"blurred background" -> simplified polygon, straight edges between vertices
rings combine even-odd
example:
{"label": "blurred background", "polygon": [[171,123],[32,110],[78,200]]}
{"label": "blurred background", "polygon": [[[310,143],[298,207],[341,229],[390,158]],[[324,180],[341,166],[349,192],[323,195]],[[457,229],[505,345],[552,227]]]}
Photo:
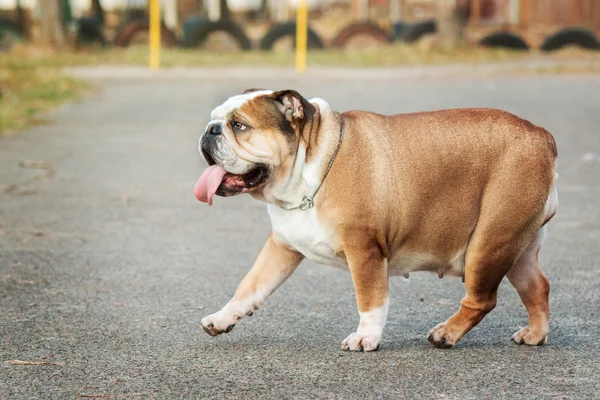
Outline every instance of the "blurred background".
{"label": "blurred background", "polygon": [[[306,0],[309,11],[309,47],[315,49],[343,48],[353,46],[382,46],[396,42],[413,43],[436,34],[445,45],[453,45],[462,40],[487,47],[500,47],[524,50],[531,48],[552,51],[571,45],[598,50],[600,46],[597,35],[600,31],[600,2],[593,0]],[[148,0],[0,0],[0,51],[6,51],[16,44],[26,42],[74,48],[113,47],[128,47],[148,41]],[[178,48],[229,50],[272,50],[283,45],[284,39],[292,39],[298,0],[160,0],[163,47]]]}

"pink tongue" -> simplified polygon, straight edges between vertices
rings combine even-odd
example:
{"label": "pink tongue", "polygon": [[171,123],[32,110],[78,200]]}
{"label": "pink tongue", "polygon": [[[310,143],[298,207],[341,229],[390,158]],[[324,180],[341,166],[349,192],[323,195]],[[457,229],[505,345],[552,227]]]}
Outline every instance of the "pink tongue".
{"label": "pink tongue", "polygon": [[220,166],[215,164],[209,167],[204,171],[194,187],[194,194],[199,201],[206,203],[210,206],[212,205],[212,199],[222,181],[224,176],[227,172]]}

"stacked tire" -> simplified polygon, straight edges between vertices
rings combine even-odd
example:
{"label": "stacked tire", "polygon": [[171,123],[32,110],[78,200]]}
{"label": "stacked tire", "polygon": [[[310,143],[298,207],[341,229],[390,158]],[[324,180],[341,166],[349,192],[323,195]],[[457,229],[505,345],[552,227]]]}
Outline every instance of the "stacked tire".
{"label": "stacked tire", "polygon": [[[413,23],[397,22],[390,33],[373,22],[355,22],[341,29],[330,42],[331,47],[343,48],[355,37],[365,36],[381,43],[388,44],[397,41],[408,43],[415,43],[425,36],[437,33],[437,24],[435,19]],[[251,50],[253,46],[250,40],[242,28],[231,20],[227,18],[216,21],[198,18],[192,18],[184,23],[184,37],[182,45],[189,48],[197,48],[203,45],[212,33],[223,32],[229,35],[241,50]],[[575,46],[589,50],[600,50],[600,41],[594,32],[586,29],[569,27],[561,30],[546,38],[540,47],[543,52],[550,52],[569,46]],[[515,50],[529,50],[530,46],[522,37],[507,31],[499,31],[486,36],[478,42],[480,46],[491,48],[505,48]],[[260,40],[257,46],[262,50],[272,50],[278,41],[288,38],[292,39],[295,48],[296,23],[292,21],[273,25]],[[125,26],[118,34],[114,42],[116,46],[125,47],[130,45],[137,33],[149,33],[149,22],[147,18],[138,18]],[[0,20],[0,52],[6,46],[4,38],[18,39],[19,34],[11,21]],[[308,26],[307,39],[309,49],[325,49],[324,41],[312,28]],[[175,34],[162,23],[161,28],[161,41],[167,47],[177,46],[179,42]],[[86,39],[94,39],[104,44],[106,43],[100,31],[90,24],[86,27],[82,22],[82,28],[88,28]]]}
{"label": "stacked tire", "polygon": [[332,46],[337,48],[341,48],[346,46],[350,40],[356,37],[365,36],[384,44],[390,44],[393,40],[393,36],[381,27],[373,23],[367,22],[357,22],[349,25],[340,30],[331,42]]}
{"label": "stacked tire", "polygon": [[[296,46],[295,40],[296,30],[296,22],[287,22],[285,23],[280,23],[273,26],[262,38],[259,43],[259,48],[262,50],[272,50],[275,45],[279,40],[292,37],[294,49]],[[324,47],[323,42],[316,32],[312,28],[308,27],[307,32],[307,47],[310,49],[323,49]]]}
{"label": "stacked tire", "polygon": [[593,32],[582,28],[565,28],[552,35],[545,39],[540,48],[542,51],[547,52],[558,50],[568,46],[575,46],[589,50],[600,50],[600,42]]}
{"label": "stacked tire", "polygon": [[485,47],[492,48],[505,48],[515,50],[529,50],[529,46],[526,41],[519,36],[509,32],[499,32],[493,33],[483,38],[479,43],[481,45]]}
{"label": "stacked tire", "polygon": [[15,44],[22,41],[23,39],[21,32],[17,24],[11,20],[2,18],[0,21],[0,53],[7,51]]}
{"label": "stacked tire", "polygon": [[237,44],[241,50],[250,50],[252,46],[250,40],[241,27],[240,27],[229,19],[223,19],[216,21],[212,21],[205,19],[201,19],[197,18],[186,21],[185,36],[183,46],[190,48],[197,48],[202,46],[207,40],[210,35],[214,33],[221,32],[227,33]]}
{"label": "stacked tire", "polygon": [[[565,28],[547,37],[540,46],[540,50],[544,52],[552,52],[569,46],[573,46],[588,50],[600,50],[600,41],[592,31],[581,28]],[[487,36],[480,41],[479,44],[486,47],[497,48],[506,48],[514,50],[528,50],[531,48],[524,39],[519,36],[509,32],[497,32]]]}
{"label": "stacked tire", "polygon": [[425,36],[431,34],[435,34],[437,31],[437,24],[435,20],[429,20],[407,25],[401,31],[400,37],[396,37],[396,39],[408,43],[413,43],[418,41]]}
{"label": "stacked tire", "polygon": [[[140,18],[132,21],[123,27],[119,32],[114,40],[114,44],[119,47],[129,47],[134,41],[135,36],[139,34],[149,34],[150,28],[150,24],[148,18]],[[166,47],[174,47],[178,45],[178,40],[174,33],[163,23],[161,23],[161,43]]]}

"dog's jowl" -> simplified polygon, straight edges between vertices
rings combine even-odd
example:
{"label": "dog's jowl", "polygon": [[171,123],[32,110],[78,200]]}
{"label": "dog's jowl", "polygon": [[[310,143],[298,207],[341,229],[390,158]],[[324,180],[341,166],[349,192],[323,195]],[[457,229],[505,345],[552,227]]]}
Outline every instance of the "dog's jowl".
{"label": "dog's jowl", "polygon": [[362,111],[336,112],[322,99],[307,100],[294,90],[250,90],[232,97],[212,111],[211,120],[199,141],[199,149],[208,166],[193,189],[198,200],[212,205],[214,195],[225,196],[247,193],[266,204],[273,232],[231,300],[221,310],[202,319],[202,328],[212,336],[230,331],[245,316],[252,315],[278,286],[288,278],[304,258],[349,270],[355,287],[360,324],[342,343],[343,350],[370,351],[379,348],[388,310],[388,277],[422,271],[462,278],[467,292],[457,313],[428,332],[428,339],[435,347],[451,348],[496,305],[497,289],[504,276],[514,285],[529,314],[529,325],[511,336],[517,344],[538,345],[546,343],[549,327],[549,284],[537,261],[547,224],[557,210],[558,200],[555,185],[556,144],[550,132],[516,116],[496,109],[456,109],[386,116]]}

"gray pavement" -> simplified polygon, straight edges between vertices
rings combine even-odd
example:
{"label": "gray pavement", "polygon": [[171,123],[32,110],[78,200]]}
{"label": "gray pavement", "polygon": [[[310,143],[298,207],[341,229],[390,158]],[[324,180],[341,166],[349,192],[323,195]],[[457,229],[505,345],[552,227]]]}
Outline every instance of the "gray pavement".
{"label": "gray pavement", "polygon": [[[49,116],[51,123],[0,139],[0,399],[131,398],[249,398],[566,399],[600,399],[600,171],[600,76],[564,76],[412,79],[326,78],[259,77],[229,78],[223,73],[217,78],[206,77],[133,80],[100,80],[98,92]],[[230,334],[212,339],[200,329],[200,319],[224,306],[261,248],[270,230],[265,206],[247,196],[216,200],[212,209],[196,201],[191,190],[203,167],[196,150],[197,139],[213,106],[247,87],[294,88],[308,96],[325,97],[337,110],[360,109],[389,113],[467,106],[486,106],[506,109],[550,129],[559,144],[559,212],[552,222],[540,257],[551,283],[551,328],[548,346],[531,348],[514,345],[508,337],[527,321],[526,313],[514,289],[506,281],[501,285],[498,307],[453,350],[434,349],[426,340],[426,331],[455,312],[464,293],[460,279],[439,279],[433,274],[413,274],[409,284],[395,278],[391,283],[391,307],[381,350],[374,353],[342,353],[339,343],[356,328],[358,320],[350,276],[345,272],[306,261],[252,318],[245,319]],[[51,164],[53,172],[19,166],[19,160],[42,160]],[[14,365],[11,360],[49,363],[44,365]]]}

